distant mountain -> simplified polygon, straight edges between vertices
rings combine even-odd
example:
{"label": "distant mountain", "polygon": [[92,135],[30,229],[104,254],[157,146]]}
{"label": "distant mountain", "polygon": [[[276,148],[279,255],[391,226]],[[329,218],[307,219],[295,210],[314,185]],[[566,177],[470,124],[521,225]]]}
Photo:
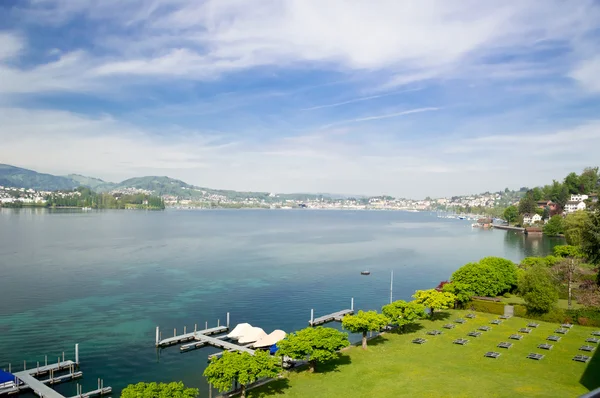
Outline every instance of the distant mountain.
{"label": "distant mountain", "polygon": [[80,185],[77,182],[70,178],[40,173],[26,169],[3,164],[0,164],[0,186],[6,186],[30,189],[55,191],[53,190],[68,190],[73,189]]}
{"label": "distant mountain", "polygon": [[142,189],[152,191],[158,195],[190,196],[188,191],[194,189],[194,187],[182,181],[164,176],[148,176],[146,177],[137,177],[128,179],[120,183],[114,185],[111,189],[132,188]]}
{"label": "distant mountain", "polygon": [[67,177],[74,181],[80,186],[84,186],[88,187],[93,190],[101,192],[110,190],[114,188],[117,184],[111,182],[107,182],[103,180],[97,178],[84,176],[77,174],[70,174],[65,177]]}
{"label": "distant mountain", "polygon": [[0,164],[0,186],[6,186],[50,191],[61,190],[70,190],[82,186],[88,187],[97,192],[107,192],[120,189],[133,188],[151,191],[156,195],[170,195],[185,199],[198,199],[219,200],[219,196],[232,200],[242,200],[249,198],[268,201],[295,200],[313,200],[323,198],[344,198],[343,195],[294,193],[290,194],[278,194],[274,196],[267,192],[244,192],[229,190],[222,190],[193,186],[182,181],[164,176],[151,176],[130,178],[119,183],[108,182],[97,178],[74,174],[70,174],[66,176],[55,176],[13,166]]}

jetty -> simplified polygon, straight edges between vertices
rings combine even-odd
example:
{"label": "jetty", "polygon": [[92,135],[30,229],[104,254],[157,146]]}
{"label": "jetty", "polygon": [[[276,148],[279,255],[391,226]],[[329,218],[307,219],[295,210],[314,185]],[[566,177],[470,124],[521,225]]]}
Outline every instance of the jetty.
{"label": "jetty", "polygon": [[220,326],[220,320],[217,320],[217,327],[208,328],[208,322],[205,323],[205,329],[199,331],[196,323],[194,326],[194,331],[189,333],[187,331],[187,327],[184,327],[183,334],[177,335],[177,330],[174,328],[173,337],[162,339],[162,333],[158,325],[156,328],[156,338],[155,344],[157,348],[198,340],[198,336],[207,336],[224,333],[229,330],[230,316],[229,311],[226,316],[226,325]]}
{"label": "jetty", "polygon": [[[8,373],[15,377],[10,383],[4,383],[2,388],[0,388],[0,395],[9,395],[21,393],[21,391],[30,390],[35,394],[42,398],[66,398],[49,386],[56,384],[73,380],[83,376],[83,372],[75,370],[79,365],[79,345],[75,344],[75,361],[69,360],[65,360],[65,355],[63,351],[62,359],[59,357],[56,363],[48,364],[48,359],[46,355],[45,360],[45,364],[41,366],[38,361],[34,368],[27,369],[27,362],[23,362],[23,370],[18,372],[12,373],[12,367],[9,363]],[[77,389],[78,394],[74,397],[82,397],[89,398],[112,393],[112,387],[103,387],[103,381],[98,378],[98,389],[84,393],[78,384]],[[48,375],[47,379],[38,379],[38,377],[44,375]],[[65,374],[59,374],[64,372],[69,371]]]}
{"label": "jetty", "polygon": [[524,232],[525,230],[525,228],[510,226],[507,225],[493,224],[493,228],[496,229],[507,230],[511,231]]}
{"label": "jetty", "polygon": [[[226,321],[226,325],[220,325],[220,320],[217,321],[217,326],[209,329],[207,321],[204,329],[198,330],[197,323],[194,327],[194,331],[188,333],[184,326],[183,334],[178,335],[175,328],[173,337],[162,339],[162,334],[158,326],[156,329],[156,347],[161,348],[179,344],[184,344],[180,346],[180,352],[186,352],[207,346],[208,345],[223,349],[230,352],[238,351],[241,352],[246,352],[253,355],[255,350],[251,349],[246,345],[241,345],[230,342],[226,335],[221,336],[211,337],[212,335],[221,334],[229,331],[230,325],[230,314],[227,312]],[[223,352],[209,355],[208,359],[221,356]]]}
{"label": "jetty", "polygon": [[351,304],[350,309],[346,309],[335,312],[318,317],[314,319],[314,309],[311,309],[311,317],[309,321],[309,326],[316,326],[324,324],[332,321],[336,321],[341,322],[344,316],[354,313],[354,298],[351,298]]}

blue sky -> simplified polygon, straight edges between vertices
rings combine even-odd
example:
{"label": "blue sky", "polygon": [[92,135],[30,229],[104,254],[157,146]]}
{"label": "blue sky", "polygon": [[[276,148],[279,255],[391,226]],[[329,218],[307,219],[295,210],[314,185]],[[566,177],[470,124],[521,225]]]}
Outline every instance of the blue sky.
{"label": "blue sky", "polygon": [[469,1],[328,0],[258,0],[254,1],[138,0],[4,0],[0,7],[0,162],[57,174],[78,173],[115,181],[141,175],[166,175],[206,187],[277,192],[326,192],[417,197],[462,194],[539,185],[600,162],[600,3],[592,1],[516,1],[494,2]]}

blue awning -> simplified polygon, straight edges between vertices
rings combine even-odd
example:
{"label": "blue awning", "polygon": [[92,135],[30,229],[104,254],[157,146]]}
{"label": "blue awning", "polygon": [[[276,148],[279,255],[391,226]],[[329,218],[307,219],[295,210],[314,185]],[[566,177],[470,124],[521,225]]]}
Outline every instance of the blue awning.
{"label": "blue awning", "polygon": [[13,374],[0,370],[0,384],[2,384],[15,381],[15,377]]}

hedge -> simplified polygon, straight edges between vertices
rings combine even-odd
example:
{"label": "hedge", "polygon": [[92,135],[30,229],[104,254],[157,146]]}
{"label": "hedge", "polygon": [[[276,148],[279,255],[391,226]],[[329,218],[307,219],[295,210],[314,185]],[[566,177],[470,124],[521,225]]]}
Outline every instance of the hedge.
{"label": "hedge", "polygon": [[[600,327],[600,308],[591,307],[571,310],[564,310],[556,307],[547,313],[541,314],[529,313],[524,305],[517,304],[512,307],[514,307],[514,316],[554,323],[562,323],[566,322],[586,326]],[[500,302],[485,301],[479,300],[473,300],[464,306],[474,311],[503,315],[505,304]]]}
{"label": "hedge", "polygon": [[589,326],[600,327],[600,308],[588,307],[587,308],[573,309],[565,311],[570,322],[579,324],[585,326]]}

